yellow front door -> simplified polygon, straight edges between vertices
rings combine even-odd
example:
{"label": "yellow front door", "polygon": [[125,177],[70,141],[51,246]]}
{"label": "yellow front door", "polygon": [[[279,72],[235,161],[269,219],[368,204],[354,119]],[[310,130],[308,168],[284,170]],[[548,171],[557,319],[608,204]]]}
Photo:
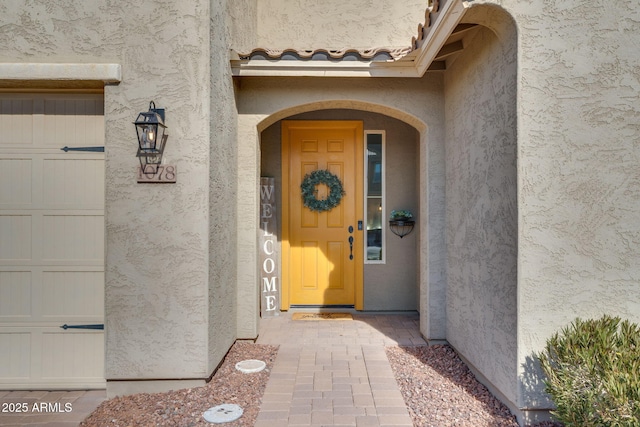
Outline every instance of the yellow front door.
{"label": "yellow front door", "polygon": [[[282,309],[287,310],[290,305],[353,305],[357,309],[362,309],[363,301],[362,279],[363,263],[363,232],[357,223],[363,219],[363,127],[361,121],[282,121],[282,168],[283,174],[282,221],[283,251],[282,270],[283,288]],[[304,177],[315,170],[327,170],[339,178],[345,192],[338,205],[329,210],[317,211],[304,206],[301,187]],[[315,186],[317,200],[325,200],[331,189],[321,183]]]}

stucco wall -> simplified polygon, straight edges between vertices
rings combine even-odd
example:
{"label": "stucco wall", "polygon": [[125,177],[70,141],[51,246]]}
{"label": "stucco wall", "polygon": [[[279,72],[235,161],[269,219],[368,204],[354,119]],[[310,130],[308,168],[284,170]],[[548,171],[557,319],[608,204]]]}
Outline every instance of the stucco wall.
{"label": "stucco wall", "polygon": [[[546,409],[551,405],[545,395],[534,353],[542,349],[547,338],[577,317],[592,318],[607,313],[640,322],[640,267],[637,262],[640,244],[640,225],[638,210],[640,194],[637,144],[640,82],[638,75],[640,57],[637,52],[640,30],[640,6],[633,0],[615,2],[549,1],[544,6],[520,0],[508,0],[503,2],[475,1],[464,19],[483,23],[496,31],[502,40],[510,31],[501,24],[505,13],[513,17],[517,30],[518,56],[517,74],[518,78],[518,252],[517,337],[518,407]],[[500,3],[501,9],[485,8],[482,3]],[[533,410],[527,417],[537,417]]]}
{"label": "stucco wall", "polygon": [[[213,135],[225,135],[225,147],[233,156],[220,155],[219,176],[225,183],[225,187],[219,189],[215,196],[220,198],[219,209],[216,210],[216,222],[220,222],[219,229],[228,240],[233,242],[234,248],[223,248],[229,251],[224,257],[229,261],[219,264],[221,272],[235,271],[235,283],[246,283],[246,277],[255,277],[257,265],[254,255],[258,253],[258,247],[255,238],[256,234],[248,233],[238,213],[254,209],[260,199],[244,199],[236,197],[245,189],[240,183],[250,183],[257,182],[260,173],[256,156],[245,156],[238,148],[238,141],[242,141],[246,134],[241,134],[238,128],[238,112],[236,102],[240,84],[233,86],[233,99],[229,91],[231,84],[229,62],[229,49],[250,50],[257,46],[257,0],[228,0],[225,27],[229,29],[230,37],[225,42],[224,51],[217,49],[211,52],[214,65],[219,71],[220,79],[213,77],[212,84],[214,90],[212,100],[219,110],[212,118],[212,122],[216,124]],[[260,314],[260,303],[258,287],[235,286],[236,302],[220,301],[220,305],[235,313],[236,338],[251,339],[258,337],[258,322]],[[224,96],[219,100],[215,94],[219,87]],[[220,150],[212,145],[214,151]]]}
{"label": "stucco wall", "polygon": [[[219,78],[217,74],[228,69],[228,58],[222,56],[216,70],[211,69],[211,47],[225,53],[226,21],[212,29],[209,0],[185,2],[174,0],[100,2],[68,1],[13,1],[0,3],[0,62],[113,63],[122,65],[122,83],[105,87],[106,195],[106,288],[105,303],[106,325],[106,379],[206,378],[228,348],[234,334],[235,270],[220,265],[219,254],[224,260],[235,259],[233,239],[220,240],[220,233],[209,231],[210,190],[217,197],[215,209],[222,212],[225,206],[234,206],[235,169],[226,157],[233,159],[233,128],[215,136],[215,145],[224,149],[211,151],[210,130],[219,125],[211,121],[212,102],[217,105],[219,93],[211,100],[211,82],[224,89],[224,99],[233,101],[230,78]],[[178,166],[177,184],[164,185],[136,184],[136,135],[132,123],[140,111],[146,111],[151,100],[165,109],[169,137],[164,162]],[[226,166],[210,185],[210,170],[221,165]],[[225,229],[236,226],[232,219],[215,225]],[[220,315],[209,316],[210,304]],[[228,113],[227,123],[234,122],[233,115]],[[217,346],[210,353],[209,344]]]}
{"label": "stucco wall", "polygon": [[[408,209],[417,214],[419,210],[418,179],[417,171],[418,165],[418,135],[416,130],[403,122],[375,113],[352,110],[321,110],[292,116],[286,119],[297,120],[363,120],[364,130],[386,130],[386,149],[385,160],[386,190],[385,207],[387,215],[392,209]],[[386,223],[385,214],[384,229],[386,236],[386,259],[384,264],[364,264],[364,310],[417,310],[418,282],[418,246],[419,226],[415,227],[414,232],[401,240],[390,231]],[[280,205],[282,191],[281,182],[281,142],[280,121],[261,132],[261,167],[262,175],[275,177],[278,212],[282,212]]]}
{"label": "stucco wall", "polygon": [[[163,0],[102,2],[15,0],[0,3],[0,62],[93,62],[122,64],[123,82],[105,88],[107,267],[107,374],[108,378],[201,377],[207,375],[237,327],[238,335],[254,335],[257,328],[256,258],[258,134],[264,124],[308,109],[349,108],[349,103],[407,121],[420,129],[420,243],[421,329],[426,336],[444,338],[444,129],[443,96],[447,97],[447,178],[451,177],[447,237],[450,282],[448,328],[452,342],[510,398],[519,393],[518,405],[531,407],[547,405],[530,357],[544,345],[545,339],[577,316],[592,317],[610,312],[640,322],[640,266],[637,262],[640,244],[640,175],[638,151],[640,9],[636,0],[603,1],[549,0],[541,4],[523,0],[471,1],[465,20],[482,23],[497,33],[484,31],[447,74],[446,94],[440,75],[428,73],[423,79],[243,79],[237,89],[237,117],[228,72],[228,48],[272,47],[276,48],[406,46],[424,18],[425,2],[333,2],[268,0],[223,2]],[[166,110],[170,137],[165,159],[178,165],[178,184],[165,186],[138,185],[133,181],[136,167],[133,119],[152,99]],[[511,160],[515,133],[513,99],[517,99],[517,295],[514,286]],[[457,309],[482,325],[482,338],[500,346],[492,348],[474,338]],[[466,300],[475,292],[484,312]],[[522,387],[516,392],[513,374],[518,370]],[[483,8],[483,3],[499,5],[502,9]],[[517,338],[517,358],[511,353]],[[516,25],[505,25],[512,15]],[[237,137],[238,152],[231,140]]]}
{"label": "stucco wall", "polygon": [[[219,28],[225,28],[228,38],[226,47],[230,47],[240,51],[246,51],[258,46],[257,32],[258,20],[258,6],[259,0],[224,0],[224,7],[218,7],[216,0],[212,0],[212,10],[216,10],[225,11],[225,22],[216,21],[212,21],[212,30]],[[219,64],[227,68],[228,62]],[[215,33],[220,34],[216,30]]]}
{"label": "stucco wall", "polygon": [[427,4],[426,0],[359,0],[353,1],[331,0],[320,1],[314,0],[301,0],[293,2],[286,0],[259,0],[257,4],[258,8],[258,46],[276,49],[294,48],[299,49],[316,48],[339,49],[343,48],[410,47],[412,37],[417,36],[418,23],[425,23],[425,12]]}
{"label": "stucco wall", "polygon": [[[183,6],[190,10],[179,11],[177,2],[163,2],[124,6],[118,24],[120,32],[127,35],[117,47],[122,52],[123,74],[128,77],[118,86],[110,87],[106,91],[107,149],[106,183],[107,193],[106,344],[107,348],[106,379],[183,378],[207,376],[207,264],[207,216],[208,163],[208,91],[199,89],[198,83],[205,86],[208,79],[208,2],[203,2]],[[158,187],[137,185],[129,176],[136,159],[132,156],[129,118],[131,109],[144,109],[144,98],[155,98],[156,105],[166,107],[169,136],[166,161],[178,166],[178,185]],[[164,26],[154,19],[140,29],[139,22],[147,22],[149,13],[164,15]]]}
{"label": "stucco wall", "polygon": [[[374,117],[369,121],[365,121],[365,129],[386,130],[385,161],[385,214],[383,218],[383,228],[386,239],[384,251],[386,252],[384,264],[364,264],[364,310],[418,310],[419,285],[418,280],[418,268],[420,227],[417,216],[420,212],[419,177],[419,151],[417,143],[419,139],[417,132],[404,123],[385,117]],[[390,231],[388,224],[388,217],[392,209],[409,209],[416,217],[416,225],[412,233],[401,239]],[[424,310],[426,316],[428,310]]]}
{"label": "stucco wall", "polygon": [[[224,2],[211,1],[211,93],[210,102],[211,106],[210,125],[211,144],[209,148],[211,177],[209,191],[210,208],[209,217],[209,333],[208,371],[212,372],[224,356],[236,337],[253,338],[257,336],[257,318],[255,313],[247,313],[239,303],[238,289],[236,285],[238,268],[237,237],[237,205],[236,194],[238,163],[236,142],[238,137],[237,124],[237,110],[235,106],[235,89],[228,64],[231,43],[251,45],[256,33],[248,31],[255,23],[255,1],[242,1],[233,0]],[[243,325],[253,320],[253,328],[249,330],[238,330],[238,325]],[[244,322],[239,321],[238,317],[245,317]]]}
{"label": "stucco wall", "polygon": [[[78,62],[79,58],[87,59],[79,62],[108,62],[118,57],[111,42],[121,42],[124,36],[116,31],[116,23],[103,18],[108,13],[114,13],[105,5],[88,5],[83,2],[69,0],[54,4],[44,1],[13,0],[0,3],[0,62]],[[103,38],[105,34],[115,38],[108,41]]]}
{"label": "stucco wall", "polygon": [[[209,92],[206,88],[209,77],[209,4],[205,1],[189,3],[166,1],[124,5],[117,21],[118,31],[123,34],[121,43],[111,43],[120,53],[117,62],[122,62],[125,79],[120,85],[106,88],[107,151],[106,174],[107,197],[106,338],[107,351],[106,379],[175,378],[207,377],[207,289],[208,225],[209,127]],[[145,186],[136,184],[129,174],[136,161],[132,154],[130,120],[135,109],[144,110],[146,99],[154,98],[157,106],[167,107],[167,123],[170,135],[165,156],[167,163],[175,163],[178,169],[178,183],[174,186]],[[163,19],[148,20],[148,15],[158,13]]]}
{"label": "stucco wall", "polygon": [[482,375],[510,401],[515,402],[517,394],[516,368],[517,294],[516,95],[516,41],[514,32],[511,38],[499,39],[488,28],[482,28],[466,47],[464,52],[445,73],[445,111],[447,127],[446,158],[447,252],[447,339]]}
{"label": "stucco wall", "polygon": [[584,2],[575,0],[555,0],[546,2],[544,7],[523,1],[507,0],[503,6],[516,17],[519,34],[519,168],[519,245],[518,346],[523,406],[545,405],[542,388],[530,363],[533,352],[540,350],[549,336],[577,317],[592,318],[607,313],[640,322],[640,173],[639,163],[640,70],[640,5],[634,0]]}

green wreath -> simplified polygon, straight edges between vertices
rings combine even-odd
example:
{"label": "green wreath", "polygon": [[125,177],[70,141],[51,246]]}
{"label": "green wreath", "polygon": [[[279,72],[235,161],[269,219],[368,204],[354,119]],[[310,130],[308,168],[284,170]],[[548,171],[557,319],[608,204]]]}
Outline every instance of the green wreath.
{"label": "green wreath", "polygon": [[[338,177],[327,170],[315,170],[305,176],[301,185],[302,195],[304,206],[308,207],[310,210],[319,212],[328,211],[339,205],[342,197],[345,193],[343,189],[341,181]],[[319,184],[325,184],[330,190],[327,198],[320,200],[316,198],[316,186]]]}

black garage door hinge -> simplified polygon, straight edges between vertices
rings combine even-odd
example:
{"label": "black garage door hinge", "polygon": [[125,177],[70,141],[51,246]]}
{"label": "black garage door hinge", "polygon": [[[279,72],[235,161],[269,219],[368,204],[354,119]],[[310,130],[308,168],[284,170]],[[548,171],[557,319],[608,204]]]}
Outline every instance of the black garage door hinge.
{"label": "black garage door hinge", "polygon": [[59,327],[65,330],[70,329],[84,329],[103,330],[104,328],[104,324],[97,324],[77,325],[69,325],[65,324]]}
{"label": "black garage door hinge", "polygon": [[104,146],[86,147],[70,147],[64,146],[66,147],[61,148],[61,150],[66,152],[71,151],[75,151],[94,152],[102,152],[106,151]]}

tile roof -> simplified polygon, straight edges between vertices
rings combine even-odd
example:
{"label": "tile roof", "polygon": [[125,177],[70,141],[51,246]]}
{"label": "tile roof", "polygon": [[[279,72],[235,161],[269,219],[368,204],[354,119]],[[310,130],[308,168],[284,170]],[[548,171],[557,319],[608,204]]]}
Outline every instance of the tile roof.
{"label": "tile roof", "polygon": [[399,59],[410,52],[412,48],[406,47],[404,48],[383,48],[361,49],[341,49],[337,50],[323,49],[307,49],[303,50],[289,49],[278,50],[274,49],[256,48],[247,53],[238,53],[240,59],[259,59],[282,60],[328,60],[341,61],[345,60],[364,61],[386,61]]}
{"label": "tile roof", "polygon": [[336,62],[339,61],[364,61],[369,62],[392,61],[396,61],[401,59],[418,49],[421,45],[429,31],[432,23],[439,12],[441,4],[452,0],[428,0],[429,5],[425,12],[425,22],[418,25],[418,34],[412,38],[410,46],[404,47],[385,47],[362,49],[356,49],[352,48],[332,50],[333,49],[292,49],[294,48],[280,49],[255,48],[247,52],[237,52],[239,59],[244,60],[264,59],[267,60],[327,60]]}

